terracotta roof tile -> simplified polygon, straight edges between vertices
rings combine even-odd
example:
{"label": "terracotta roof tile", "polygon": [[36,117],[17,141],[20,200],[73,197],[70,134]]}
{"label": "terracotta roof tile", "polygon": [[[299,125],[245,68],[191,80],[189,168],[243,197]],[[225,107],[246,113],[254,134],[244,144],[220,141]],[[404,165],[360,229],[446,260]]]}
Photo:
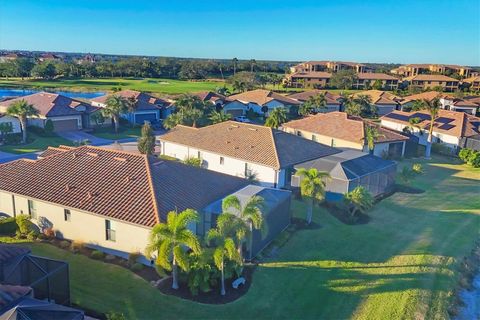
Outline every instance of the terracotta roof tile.
{"label": "terracotta roof tile", "polygon": [[373,104],[382,105],[382,104],[393,105],[397,104],[398,102],[402,100],[403,99],[391,93],[383,91],[377,90],[369,90],[360,92],[354,94],[354,97],[358,97],[358,95],[366,95],[370,97],[372,101]]}
{"label": "terracotta roof tile", "polygon": [[289,76],[289,77],[298,78],[304,78],[323,79],[330,79],[332,76],[332,74],[327,72],[315,71],[310,71],[308,72],[297,72],[290,75]]}
{"label": "terracotta roof tile", "polygon": [[110,94],[91,99],[91,101],[99,103],[104,104],[109,97],[113,95],[120,96],[124,98],[133,98],[135,101],[135,108],[138,110],[157,110],[161,108],[169,105],[170,103],[164,100],[148,94],[139,91],[131,90],[123,90]]}
{"label": "terracotta roof tile", "polygon": [[257,89],[255,90],[248,91],[241,93],[232,95],[227,98],[230,100],[238,100],[244,102],[251,102],[255,103],[259,105],[263,105],[273,100],[276,100],[284,104],[289,105],[297,105],[300,103],[295,100],[272,91],[261,89]]}
{"label": "terracotta roof tile", "polygon": [[161,141],[166,141],[192,147],[201,150],[207,151],[278,169],[301,162],[333,154],[339,152],[336,149],[313,142],[281,131],[258,125],[248,124],[230,121],[221,123],[197,129],[183,126],[178,126],[160,137]]}
{"label": "terracotta roof tile", "polygon": [[357,75],[359,80],[397,80],[399,79],[395,77],[384,73],[358,73]]}
{"label": "terracotta roof tile", "polygon": [[303,102],[307,101],[310,97],[315,96],[321,93],[324,93],[327,103],[327,105],[340,105],[339,98],[340,100],[341,96],[337,94],[326,91],[316,90],[309,90],[311,91],[300,92],[291,94],[287,97]]}
{"label": "terracotta roof tile", "polygon": [[408,77],[405,77],[404,80],[411,81],[437,81],[454,82],[458,82],[458,80],[444,75],[432,74],[421,74],[417,75]]}

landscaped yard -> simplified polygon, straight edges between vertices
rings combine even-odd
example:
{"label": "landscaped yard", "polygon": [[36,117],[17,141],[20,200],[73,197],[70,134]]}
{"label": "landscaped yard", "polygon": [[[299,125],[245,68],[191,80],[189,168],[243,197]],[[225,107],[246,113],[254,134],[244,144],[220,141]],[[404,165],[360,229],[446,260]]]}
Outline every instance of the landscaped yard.
{"label": "landscaped yard", "polygon": [[35,139],[31,143],[16,145],[6,145],[0,146],[0,151],[17,154],[36,152],[41,151],[46,149],[50,146],[56,147],[60,145],[69,145],[69,146],[73,145],[72,142],[56,135],[48,137],[42,137],[32,133],[28,133],[30,138]]}
{"label": "landscaped yard", "polygon": [[[270,319],[274,318],[293,319],[445,319],[451,290],[456,285],[458,261],[472,250],[474,241],[479,237],[480,223],[480,169],[472,169],[463,165],[451,164],[447,158],[434,158],[425,168],[426,174],[418,178],[414,185],[425,190],[423,194],[396,194],[380,202],[370,214],[372,219],[368,224],[352,226],[343,224],[322,209],[315,209],[313,229],[299,231],[272,257],[263,262],[254,274],[254,283],[246,295],[233,303],[213,306],[199,304],[164,295],[144,281],[125,269],[64,251],[47,244],[31,244],[35,254],[66,260],[70,263],[71,289],[74,303],[102,312],[121,311],[130,319],[187,318]],[[302,202],[293,201],[294,216],[303,217],[306,208]]]}
{"label": "landscaped yard", "polygon": [[139,127],[130,127],[124,126],[119,129],[119,131],[117,135],[112,128],[108,127],[102,128],[96,128],[91,134],[97,137],[106,139],[115,140],[130,138],[136,138],[140,136],[141,134],[141,128]]}
{"label": "landscaped yard", "polygon": [[224,86],[224,82],[218,81],[187,81],[167,79],[163,79],[143,78],[139,79],[129,78],[102,78],[80,79],[35,80],[31,79],[22,80],[18,78],[6,80],[0,79],[0,87],[11,88],[29,88],[44,89],[46,88],[71,90],[76,91],[80,90],[85,91],[110,91],[114,88],[129,89],[158,93],[174,94],[212,90],[215,90],[215,88]]}

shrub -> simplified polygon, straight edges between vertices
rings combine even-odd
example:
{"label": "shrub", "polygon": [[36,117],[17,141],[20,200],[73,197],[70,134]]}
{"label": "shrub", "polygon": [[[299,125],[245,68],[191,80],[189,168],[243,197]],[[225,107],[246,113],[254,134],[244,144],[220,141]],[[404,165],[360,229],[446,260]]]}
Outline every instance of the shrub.
{"label": "shrub", "polygon": [[462,161],[467,162],[470,156],[474,151],[473,150],[468,148],[463,148],[459,153],[459,157]]}
{"label": "shrub", "polygon": [[186,159],[182,162],[185,164],[196,167],[201,167],[202,163],[202,160],[200,158],[192,157],[187,157],[189,158],[184,158]]}
{"label": "shrub", "polygon": [[36,232],[35,229],[34,225],[30,220],[30,216],[26,215],[20,215],[16,217],[16,223],[18,226],[18,231],[20,235],[21,236],[25,236],[31,232]]}
{"label": "shrub", "polygon": [[423,174],[423,168],[421,164],[419,163],[414,163],[412,166],[412,171],[416,174]]}
{"label": "shrub", "polygon": [[109,320],[126,320],[126,318],[122,313],[110,312],[106,314],[106,319]]}
{"label": "shrub", "polygon": [[71,245],[71,243],[69,241],[65,240],[61,241],[59,244],[60,248],[64,249],[68,249]]}
{"label": "shrub", "polygon": [[111,262],[112,261],[116,259],[116,256],[109,254],[108,253],[105,257],[105,261]]}
{"label": "shrub", "polygon": [[137,263],[138,259],[140,258],[141,254],[140,252],[130,252],[128,256],[128,265],[131,266],[132,266]]}
{"label": "shrub", "polygon": [[103,252],[96,250],[94,250],[91,254],[91,258],[97,260],[103,259],[105,254]]}
{"label": "shrub", "polygon": [[53,134],[54,128],[53,122],[49,119],[45,122],[44,129],[44,134],[47,136],[51,136]]}
{"label": "shrub", "polygon": [[130,269],[135,272],[137,272],[143,270],[144,266],[143,264],[139,263],[133,263],[135,264],[131,265]]}
{"label": "shrub", "polygon": [[27,240],[32,241],[36,239],[37,239],[38,233],[34,231],[30,231],[27,235],[27,237],[26,235]]}
{"label": "shrub", "polygon": [[28,132],[33,133],[40,136],[45,136],[46,134],[46,130],[43,128],[36,126],[28,126]]}
{"label": "shrub", "polygon": [[5,144],[10,145],[17,145],[21,143],[22,141],[22,136],[20,132],[20,134],[16,133],[14,134],[10,134],[5,136],[4,139]]}
{"label": "shrub", "polygon": [[16,220],[14,217],[10,217],[6,218],[0,219],[0,234],[7,235],[14,235],[18,228]]}
{"label": "shrub", "polygon": [[474,152],[472,152],[469,157],[466,163],[476,168],[480,167],[480,152],[478,151]]}
{"label": "shrub", "polygon": [[452,149],[441,143],[432,143],[432,147],[431,150],[432,152],[437,154],[444,155],[452,156],[453,154],[453,153]]}
{"label": "shrub", "polygon": [[82,250],[85,246],[84,242],[79,240],[73,240],[70,246],[70,250],[74,253],[76,253]]}

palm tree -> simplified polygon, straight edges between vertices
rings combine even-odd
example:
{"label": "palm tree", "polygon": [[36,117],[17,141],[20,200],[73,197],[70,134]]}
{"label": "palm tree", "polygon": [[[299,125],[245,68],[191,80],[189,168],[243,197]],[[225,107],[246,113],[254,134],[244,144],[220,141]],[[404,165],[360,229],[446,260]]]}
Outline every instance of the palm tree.
{"label": "palm tree", "polygon": [[112,118],[114,123],[115,133],[118,133],[120,115],[127,112],[129,107],[129,103],[127,99],[121,96],[115,94],[108,97],[106,101],[106,106],[103,108],[101,110],[103,116]]}
{"label": "palm tree", "polygon": [[178,267],[185,271],[189,270],[188,259],[185,252],[186,247],[197,253],[201,251],[199,242],[196,236],[188,227],[189,223],[194,222],[198,220],[198,213],[192,209],[188,209],[179,213],[172,211],[168,213],[166,223],[159,223],[154,226],[150,233],[150,237],[149,244],[146,251],[149,256],[153,253],[157,252],[156,264],[160,267],[168,271],[172,270],[173,279],[172,284],[172,289],[178,289]]}
{"label": "palm tree", "polygon": [[325,93],[319,93],[319,94],[309,97],[307,101],[303,103],[299,110],[300,115],[306,116],[306,115],[314,113],[318,111],[318,109],[325,109],[325,107],[327,103],[325,95]]}
{"label": "palm tree", "polygon": [[236,57],[232,59],[233,65],[233,73],[235,76],[236,72],[236,69],[238,61],[238,60]]}
{"label": "palm tree", "polygon": [[[234,230],[235,230],[235,236],[238,242],[238,251],[241,257],[243,257],[242,250],[243,243],[246,236],[251,234],[254,228],[259,229],[262,227],[263,221],[262,211],[264,207],[264,199],[259,196],[252,196],[243,206],[238,197],[234,195],[230,195],[223,199],[222,204],[222,212],[233,215],[237,218]],[[251,247],[251,240],[250,245]]]}
{"label": "palm tree", "polygon": [[220,224],[217,220],[217,228],[209,230],[206,237],[209,244],[214,243],[215,247],[213,254],[214,263],[221,273],[221,295],[226,295],[225,286],[225,273],[224,275],[225,260],[229,259],[236,262],[241,265],[241,257],[236,247],[235,242],[228,234],[230,224],[235,223],[231,216],[227,218],[220,218],[223,214],[219,216]]}
{"label": "palm tree", "polygon": [[209,119],[211,120],[212,124],[215,124],[230,120],[232,117],[232,115],[228,113],[226,113],[222,111],[213,111],[210,116]]}
{"label": "palm tree", "polygon": [[375,142],[376,142],[378,138],[382,137],[383,135],[379,134],[378,127],[373,125],[365,125],[365,140],[366,140],[370,155],[371,154],[373,154],[375,146]]}
{"label": "palm tree", "polygon": [[349,192],[344,195],[344,200],[348,207],[352,219],[356,214],[359,211],[363,213],[373,207],[373,198],[368,190],[362,186],[357,186],[353,191]]}
{"label": "palm tree", "polygon": [[277,129],[284,123],[287,121],[287,112],[285,108],[279,107],[280,108],[276,108],[270,112],[268,117],[265,123],[266,126],[269,127]]}
{"label": "palm tree", "polygon": [[346,111],[347,108],[352,104],[353,104],[353,101],[352,96],[345,92],[341,92],[339,101],[341,104],[341,110]]}
{"label": "palm tree", "polygon": [[439,111],[441,105],[439,97],[437,95],[437,97],[431,100],[425,99],[422,101],[423,103],[422,109],[426,110],[429,113],[430,117],[429,128],[429,132],[427,140],[427,144],[425,154],[425,156],[428,160],[431,156],[431,149],[433,137],[433,131],[436,119],[437,119]]}
{"label": "palm tree", "polygon": [[253,73],[254,69],[255,64],[256,66],[256,61],[255,59],[252,59],[251,58],[250,63],[251,70],[249,71]]}
{"label": "palm tree", "polygon": [[33,105],[28,103],[26,100],[22,99],[14,102],[7,108],[7,114],[18,118],[21,126],[22,134],[22,143],[26,143],[27,139],[27,118],[29,117],[38,116],[38,111]]}
{"label": "palm tree", "polygon": [[306,218],[307,224],[311,224],[313,213],[313,206],[314,202],[319,202],[325,200],[325,191],[327,179],[331,178],[328,172],[321,172],[314,168],[307,169],[305,168],[299,168],[295,175],[301,177],[300,187],[300,191],[303,198],[307,200],[308,206]]}

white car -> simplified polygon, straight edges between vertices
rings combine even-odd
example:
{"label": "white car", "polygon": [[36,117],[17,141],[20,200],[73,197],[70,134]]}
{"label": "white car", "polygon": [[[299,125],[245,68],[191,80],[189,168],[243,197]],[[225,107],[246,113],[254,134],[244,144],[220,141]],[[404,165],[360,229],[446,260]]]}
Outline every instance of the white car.
{"label": "white car", "polygon": [[235,117],[234,120],[238,122],[247,123],[251,123],[251,120],[249,119],[245,116],[237,116],[239,117]]}

